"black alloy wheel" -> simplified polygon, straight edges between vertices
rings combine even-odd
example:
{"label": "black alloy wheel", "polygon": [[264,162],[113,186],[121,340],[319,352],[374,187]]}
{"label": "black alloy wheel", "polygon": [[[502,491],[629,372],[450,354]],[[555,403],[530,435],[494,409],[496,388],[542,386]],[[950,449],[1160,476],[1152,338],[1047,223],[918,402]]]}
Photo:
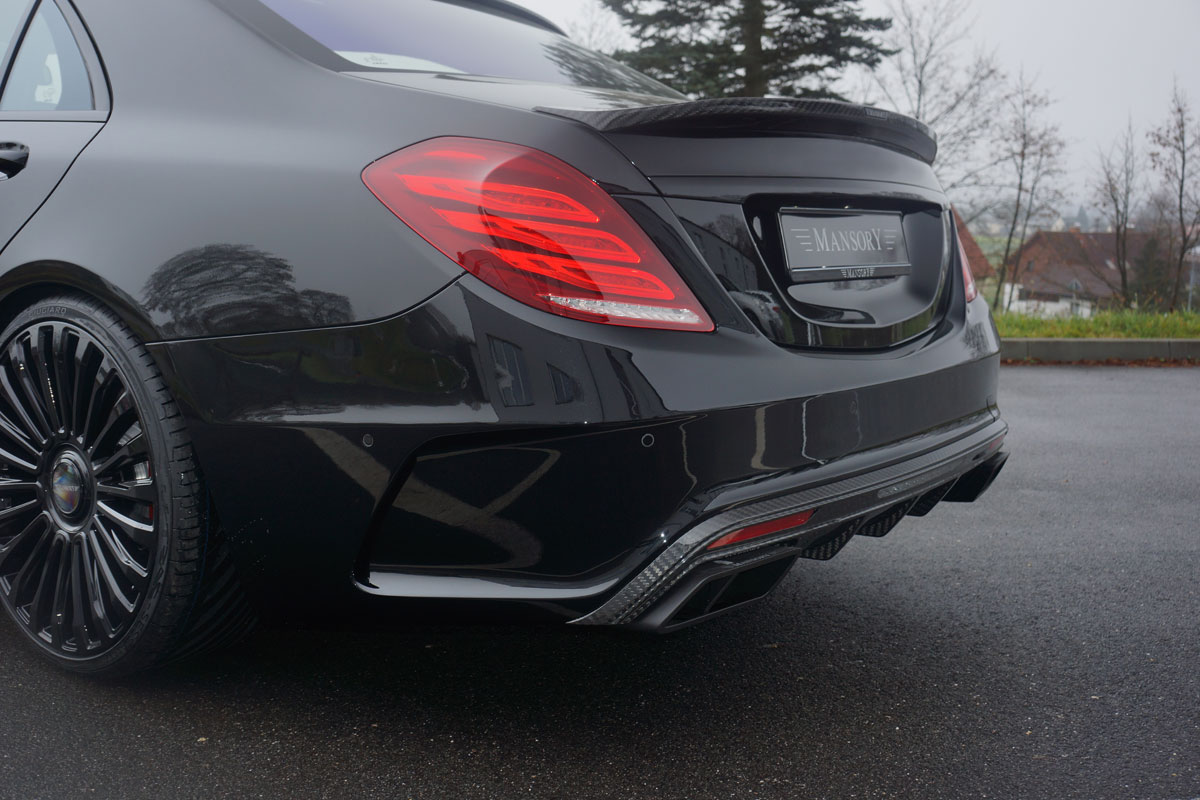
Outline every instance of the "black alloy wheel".
{"label": "black alloy wheel", "polygon": [[[160,662],[199,636],[215,638],[191,623],[214,614],[196,614],[208,541],[202,492],[186,431],[148,352],[114,313],[84,297],[64,296],[46,300],[19,314],[5,329],[0,354],[0,599],[9,615],[42,652],[61,665],[82,672],[112,674],[128,672]],[[245,618],[243,607],[227,602],[224,611]],[[229,623],[228,613],[215,621]]]}

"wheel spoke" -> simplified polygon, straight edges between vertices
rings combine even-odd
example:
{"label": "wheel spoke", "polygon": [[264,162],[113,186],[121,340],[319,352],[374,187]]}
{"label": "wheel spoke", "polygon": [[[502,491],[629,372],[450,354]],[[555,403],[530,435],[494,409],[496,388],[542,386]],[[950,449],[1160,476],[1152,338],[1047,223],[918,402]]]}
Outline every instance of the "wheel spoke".
{"label": "wheel spoke", "polygon": [[0,460],[29,473],[37,473],[37,465],[34,463],[19,457],[4,448],[0,448]]}
{"label": "wheel spoke", "polygon": [[59,411],[60,424],[68,432],[72,431],[74,401],[73,394],[75,387],[72,374],[75,364],[75,352],[79,337],[64,325],[55,325],[52,351],[53,372]]}
{"label": "wheel spoke", "polygon": [[50,543],[49,551],[43,563],[40,577],[30,608],[30,622],[35,633],[46,627],[50,628],[53,641],[56,645],[66,639],[62,634],[65,629],[66,617],[66,598],[68,563],[65,538],[56,534]]}
{"label": "wheel spoke", "polygon": [[96,435],[92,441],[89,450],[89,454],[99,448],[115,435],[123,433],[129,429],[137,420],[136,409],[132,408],[128,392],[122,392],[115,402],[111,411],[102,428]]}
{"label": "wheel spoke", "polygon": [[86,593],[91,627],[98,637],[101,631],[106,638],[112,638],[116,632],[105,602],[105,593],[100,581],[98,564],[90,546],[89,538],[84,536],[79,539],[78,547],[81,572]]}
{"label": "wheel spoke", "polygon": [[148,443],[144,434],[139,433],[98,464],[93,464],[94,475],[101,476],[115,468],[123,468],[144,460],[148,455]]}
{"label": "wheel spoke", "polygon": [[53,544],[53,529],[47,526],[47,530],[36,540],[30,553],[12,579],[9,586],[9,593],[13,606],[17,606],[27,602],[29,594],[29,582],[44,565],[43,557]]}
{"label": "wheel spoke", "polygon": [[138,521],[114,509],[104,501],[98,501],[96,505],[98,512],[109,519],[109,521],[118,525],[136,542],[142,546],[148,546],[153,537],[154,523]]}
{"label": "wheel spoke", "polygon": [[24,512],[31,510],[38,506],[40,502],[37,498],[24,503],[0,510],[0,522],[18,516]]}
{"label": "wheel spoke", "polygon": [[127,597],[125,591],[121,586],[108,563],[108,560],[103,551],[105,547],[100,544],[100,538],[95,528],[88,529],[87,535],[89,543],[89,550],[102,578],[110,600],[115,601],[128,614],[132,614],[135,608],[135,603]]}
{"label": "wheel spoke", "polygon": [[0,448],[0,459],[10,465],[17,467],[26,472],[33,473],[37,473],[37,465],[32,462],[20,458],[7,450]]}
{"label": "wheel spoke", "polygon": [[55,429],[49,424],[44,410],[41,394],[36,385],[37,379],[28,362],[33,360],[25,345],[25,338],[32,340],[33,336],[21,336],[10,345],[10,360],[16,371],[16,382],[27,402],[27,408],[39,434],[43,440],[48,439]]}
{"label": "wheel spoke", "polygon": [[128,552],[118,538],[103,522],[97,514],[93,519],[99,540],[116,561],[124,574],[134,583],[140,586],[148,576],[148,569],[139,564]]}
{"label": "wheel spoke", "polygon": [[85,569],[80,545],[73,542],[68,551],[70,556],[70,584],[72,631],[75,637],[77,652],[86,652],[92,639],[91,633],[94,627],[89,625],[91,618],[84,573]]}
{"label": "wheel spoke", "polygon": [[152,481],[134,481],[117,484],[98,483],[96,488],[98,495],[150,504],[154,503],[157,498],[157,494]]}
{"label": "wheel spoke", "polygon": [[[91,395],[83,425],[78,430],[82,437],[85,447],[90,447],[94,441],[94,437],[90,436],[93,426],[106,417],[111,405],[106,397],[111,393],[110,387],[115,379],[119,385],[119,377],[114,367],[110,367],[105,373],[98,372],[91,388]],[[106,364],[102,363],[100,369],[102,370]]]}
{"label": "wheel spoke", "polygon": [[16,414],[24,426],[27,433],[39,447],[45,444],[46,438],[41,432],[30,416],[25,406],[25,402],[15,388],[10,370],[16,370],[10,359],[8,368],[0,367],[0,392]]}
{"label": "wheel spoke", "polygon": [[77,348],[74,374],[73,405],[71,413],[71,427],[73,431],[80,434],[84,432],[98,372],[103,362],[103,355],[94,343],[87,341],[82,348]]}
{"label": "wheel spoke", "polygon": [[42,325],[30,339],[30,352],[32,367],[29,371],[30,379],[36,386],[38,404],[48,425],[48,433],[59,432],[63,427],[59,417],[57,391],[51,376],[54,364],[53,342],[55,334],[54,327]]}
{"label": "wheel spoke", "polygon": [[44,535],[49,526],[49,519],[44,511],[36,516],[18,533],[12,537],[0,547],[0,575],[6,574],[5,566],[9,558],[15,553],[20,552],[28,541],[33,540],[35,547],[39,543],[37,539]]}
{"label": "wheel spoke", "polygon": [[39,457],[41,453],[41,449],[31,441],[26,433],[22,431],[2,413],[0,413],[0,431],[6,434],[10,440],[14,442],[35,458]]}

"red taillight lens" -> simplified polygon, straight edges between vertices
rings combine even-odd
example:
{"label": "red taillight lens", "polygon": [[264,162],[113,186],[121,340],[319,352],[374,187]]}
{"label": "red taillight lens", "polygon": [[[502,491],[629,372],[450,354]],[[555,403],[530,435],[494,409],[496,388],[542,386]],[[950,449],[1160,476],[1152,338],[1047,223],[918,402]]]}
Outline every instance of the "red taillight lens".
{"label": "red taillight lens", "polygon": [[568,164],[543,152],[511,144],[477,139],[449,137],[431,140],[397,151],[368,166],[361,175],[365,184],[385,206],[437,249],[491,286],[528,305],[564,316],[596,322],[639,327],[711,331],[714,325],[696,298],[639,226],[603,189]]}
{"label": "red taillight lens", "polygon": [[977,289],[966,253],[963,247],[961,238],[956,236],[959,257],[963,274],[965,294],[967,303],[973,301],[977,295]]}
{"label": "red taillight lens", "polygon": [[807,523],[814,513],[816,509],[810,509],[746,527],[725,535],[708,545],[707,549],[711,550],[742,542],[751,539],[799,527]]}

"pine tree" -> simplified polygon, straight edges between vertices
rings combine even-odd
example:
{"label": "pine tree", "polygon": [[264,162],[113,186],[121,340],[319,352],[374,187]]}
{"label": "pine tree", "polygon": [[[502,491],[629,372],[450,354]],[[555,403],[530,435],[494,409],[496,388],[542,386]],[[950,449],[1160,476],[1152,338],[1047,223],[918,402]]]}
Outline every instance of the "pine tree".
{"label": "pine tree", "polygon": [[857,0],[604,0],[605,5],[616,13],[640,47],[620,52],[616,56],[631,66],[683,92],[698,97],[783,95],[788,96],[833,96],[829,86],[844,68],[854,63],[874,67],[887,52],[873,34],[888,30],[890,19],[864,17]]}

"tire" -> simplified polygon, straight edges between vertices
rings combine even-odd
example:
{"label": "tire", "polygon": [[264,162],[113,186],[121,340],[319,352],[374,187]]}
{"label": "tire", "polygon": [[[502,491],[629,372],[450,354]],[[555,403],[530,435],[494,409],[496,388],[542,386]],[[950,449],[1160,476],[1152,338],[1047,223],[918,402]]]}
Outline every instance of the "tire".
{"label": "tire", "polygon": [[252,628],[255,619],[217,525],[182,418],[148,350],[113,312],[86,296],[65,293],[39,302],[19,313],[0,333],[0,576],[0,604],[40,653],[64,668],[86,674],[113,676],[130,673],[233,641]]}

